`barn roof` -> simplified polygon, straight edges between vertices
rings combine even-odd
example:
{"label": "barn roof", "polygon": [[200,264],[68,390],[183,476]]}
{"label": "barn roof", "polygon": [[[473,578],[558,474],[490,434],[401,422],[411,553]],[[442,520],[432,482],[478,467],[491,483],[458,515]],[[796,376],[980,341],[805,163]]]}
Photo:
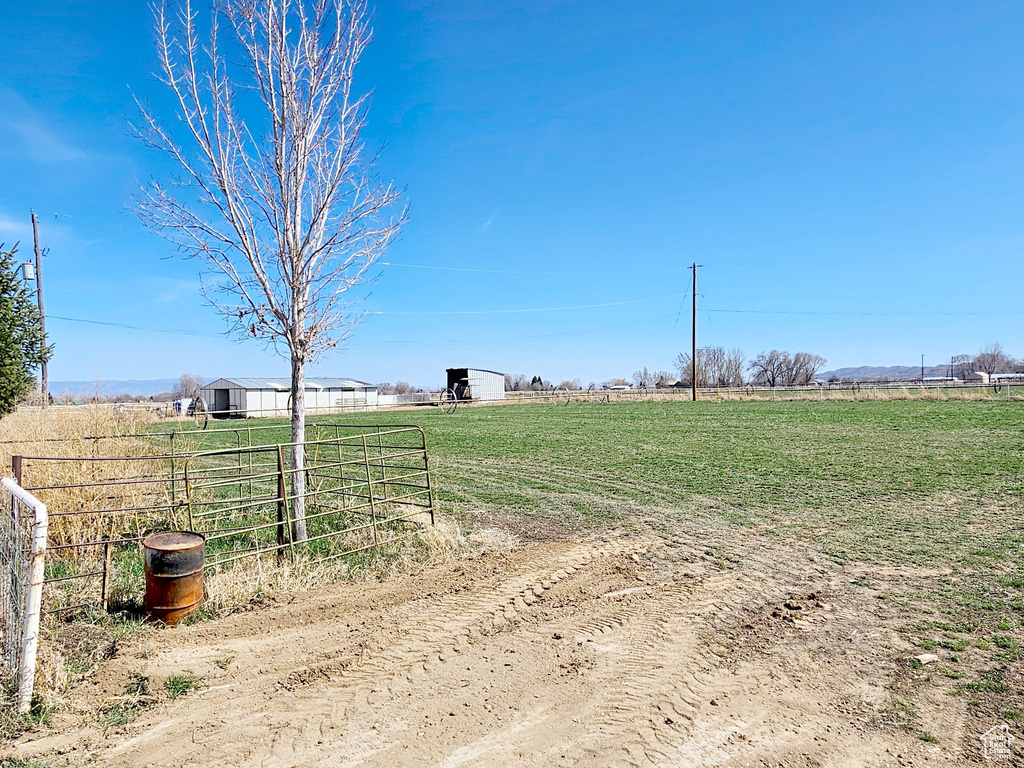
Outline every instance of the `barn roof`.
{"label": "barn roof", "polygon": [[485,369],[470,367],[463,368],[450,368],[446,369],[447,372],[464,370],[469,371],[474,371],[494,374],[500,376],[507,375],[501,372]]}
{"label": "barn roof", "polygon": [[[204,385],[204,388],[239,388],[251,390],[267,390],[286,391],[290,390],[290,380],[288,376],[272,378],[254,377],[242,377],[222,378]],[[365,382],[353,379],[337,377],[312,377],[306,379],[306,389],[354,389],[375,388],[375,386]]]}

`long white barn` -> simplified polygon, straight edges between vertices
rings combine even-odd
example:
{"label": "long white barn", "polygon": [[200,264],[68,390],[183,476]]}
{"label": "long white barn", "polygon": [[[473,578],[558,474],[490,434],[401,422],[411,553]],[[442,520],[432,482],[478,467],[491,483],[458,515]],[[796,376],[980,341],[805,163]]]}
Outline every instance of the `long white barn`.
{"label": "long white barn", "polygon": [[[290,382],[288,378],[243,378],[221,378],[202,387],[202,397],[207,408],[215,417],[228,418],[271,417],[286,417],[290,415]],[[306,415],[359,411],[378,405],[378,391],[376,385],[352,379],[329,377],[307,378],[305,393]]]}

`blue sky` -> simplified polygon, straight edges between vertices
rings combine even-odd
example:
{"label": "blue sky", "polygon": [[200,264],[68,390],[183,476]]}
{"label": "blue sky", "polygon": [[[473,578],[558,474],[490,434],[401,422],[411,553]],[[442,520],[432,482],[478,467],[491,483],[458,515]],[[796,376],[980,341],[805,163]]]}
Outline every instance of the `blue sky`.
{"label": "blue sky", "polygon": [[[1023,357],[1024,255],[1024,79],[1020,64],[1024,6],[1019,3],[732,3],[464,0],[448,2],[380,2],[373,11],[376,37],[359,71],[362,87],[374,90],[369,139],[385,146],[381,171],[406,189],[411,218],[363,306],[371,313],[345,350],[324,358],[317,371],[378,381],[441,382],[445,367],[468,365],[586,382],[666,367],[689,343],[689,263],[699,262],[699,343],[742,348],[749,357],[767,348],[816,351],[832,366],[935,363],[995,340]],[[256,344],[238,344],[223,337],[225,325],[199,294],[196,265],[178,257],[130,214],[129,199],[139,180],[167,174],[167,166],[128,135],[134,91],[171,115],[165,92],[151,75],[156,63],[149,11],[139,0],[6,0],[0,8],[0,241],[30,243],[29,209],[38,212],[47,256],[45,286],[50,335],[57,348],[50,379],[163,378],[194,370],[207,376],[280,374],[288,364]]]}

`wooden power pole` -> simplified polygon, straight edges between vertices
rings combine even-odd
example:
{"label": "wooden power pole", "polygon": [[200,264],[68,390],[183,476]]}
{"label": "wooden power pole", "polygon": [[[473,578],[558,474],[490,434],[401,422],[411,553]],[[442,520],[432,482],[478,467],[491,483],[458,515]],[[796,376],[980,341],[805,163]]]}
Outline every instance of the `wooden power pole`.
{"label": "wooden power pole", "polygon": [[[35,272],[37,301],[40,320],[40,325],[45,344],[46,335],[44,304],[42,285],[42,255],[39,242],[37,215],[33,211],[31,217],[33,229],[35,261]],[[41,365],[41,383],[42,407],[47,409],[49,399],[47,363],[44,361]]]}
{"label": "wooden power pole", "polygon": [[697,270],[699,265],[694,262],[691,268],[693,272],[692,305],[692,344],[691,367],[691,381],[692,399],[695,403],[697,399]]}

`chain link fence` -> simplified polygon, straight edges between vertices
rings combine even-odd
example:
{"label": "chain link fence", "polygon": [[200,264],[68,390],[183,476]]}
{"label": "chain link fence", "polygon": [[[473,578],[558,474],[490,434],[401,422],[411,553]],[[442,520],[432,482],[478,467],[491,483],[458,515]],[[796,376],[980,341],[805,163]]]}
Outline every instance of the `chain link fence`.
{"label": "chain link fence", "polygon": [[0,612],[2,619],[0,630],[0,646],[2,650],[3,673],[7,680],[16,682],[16,703],[19,711],[28,711],[31,705],[38,645],[47,527],[48,522],[46,506],[6,476],[1,482],[0,500],[3,508],[3,523],[0,527],[0,566],[3,572],[0,587]]}

